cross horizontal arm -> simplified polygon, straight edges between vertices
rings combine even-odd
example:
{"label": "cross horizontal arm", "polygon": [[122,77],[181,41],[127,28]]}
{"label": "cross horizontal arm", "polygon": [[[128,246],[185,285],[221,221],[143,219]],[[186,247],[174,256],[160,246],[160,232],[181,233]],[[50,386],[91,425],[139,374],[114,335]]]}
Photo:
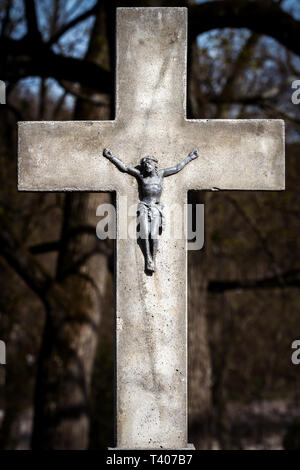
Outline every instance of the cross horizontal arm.
{"label": "cross horizontal arm", "polygon": [[181,132],[185,144],[181,151],[186,150],[188,141],[191,147],[197,148],[199,152],[199,157],[180,173],[183,179],[182,183],[187,189],[204,190],[214,189],[227,190],[283,190],[285,186],[285,159],[284,136],[284,122],[280,120],[254,120],[187,120]]}
{"label": "cross horizontal arm", "polygon": [[48,122],[19,122],[19,151],[18,174],[18,189],[25,191],[113,191],[122,188],[124,176],[108,161],[102,155],[103,150],[115,137],[114,121],[102,121]]}

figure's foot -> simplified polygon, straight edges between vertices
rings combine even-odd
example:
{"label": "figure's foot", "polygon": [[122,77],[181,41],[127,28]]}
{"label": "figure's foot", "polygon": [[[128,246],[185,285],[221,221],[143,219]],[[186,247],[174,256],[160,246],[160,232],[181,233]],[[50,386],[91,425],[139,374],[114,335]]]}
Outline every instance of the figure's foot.
{"label": "figure's foot", "polygon": [[149,272],[155,272],[155,265],[153,261],[154,260],[148,260],[146,266],[146,270]]}

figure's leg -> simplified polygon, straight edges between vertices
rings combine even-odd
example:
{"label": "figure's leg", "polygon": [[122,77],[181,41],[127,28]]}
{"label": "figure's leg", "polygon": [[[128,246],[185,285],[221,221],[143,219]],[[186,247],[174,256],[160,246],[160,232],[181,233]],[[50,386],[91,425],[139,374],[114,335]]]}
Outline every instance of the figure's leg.
{"label": "figure's leg", "polygon": [[149,240],[150,236],[150,224],[148,220],[148,216],[147,212],[142,212],[140,213],[139,218],[139,222],[140,230],[139,237],[142,250],[145,260],[145,265],[147,270],[150,269],[151,271],[152,262],[152,258],[150,248],[150,244]]}
{"label": "figure's leg", "polygon": [[159,229],[160,225],[160,214],[156,214],[153,218],[151,225],[151,253],[154,265],[154,270],[155,268],[155,260],[158,248]]}

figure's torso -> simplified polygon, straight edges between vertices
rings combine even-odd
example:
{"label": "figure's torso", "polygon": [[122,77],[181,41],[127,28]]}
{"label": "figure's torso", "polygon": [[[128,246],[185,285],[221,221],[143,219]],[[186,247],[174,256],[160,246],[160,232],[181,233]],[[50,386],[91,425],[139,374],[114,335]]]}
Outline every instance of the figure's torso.
{"label": "figure's torso", "polygon": [[159,203],[162,192],[163,186],[163,179],[162,175],[158,173],[158,174],[142,177],[140,181],[141,200],[148,203]]}

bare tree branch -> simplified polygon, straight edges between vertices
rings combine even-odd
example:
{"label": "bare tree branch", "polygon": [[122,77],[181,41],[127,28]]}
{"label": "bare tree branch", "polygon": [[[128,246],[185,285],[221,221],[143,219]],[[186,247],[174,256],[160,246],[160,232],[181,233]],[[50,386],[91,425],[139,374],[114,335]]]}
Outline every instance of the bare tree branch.
{"label": "bare tree branch", "polygon": [[278,279],[278,276],[269,277],[261,279],[253,280],[211,280],[208,285],[208,291],[211,293],[218,293],[230,290],[237,290],[266,289],[272,289],[285,287],[294,288],[300,288],[300,269],[295,269],[280,273],[280,278],[284,281],[283,285]]}
{"label": "bare tree branch", "polygon": [[10,13],[11,5],[11,1],[7,1],[6,5],[4,19],[3,17],[1,28],[1,37],[3,37],[4,36],[6,32],[6,28],[9,23],[10,19]]}
{"label": "bare tree branch", "polygon": [[50,45],[54,44],[56,42],[68,31],[79,23],[83,21],[89,17],[95,14],[97,8],[97,4],[90,9],[79,15],[71,21],[68,23],[62,26],[50,39],[48,43]]}
{"label": "bare tree branch", "polygon": [[229,105],[238,104],[246,106],[257,106],[266,110],[270,111],[278,117],[294,122],[296,124],[300,125],[300,118],[285,111],[277,107],[269,100],[263,97],[263,95],[253,96],[231,97],[222,97],[221,95],[216,97],[210,97],[209,102],[216,104],[227,104]]}
{"label": "bare tree branch", "polygon": [[1,52],[0,59],[1,80],[16,81],[29,76],[51,77],[57,80],[64,80],[72,82],[77,82],[90,88],[110,94],[113,88],[112,77],[111,73],[94,63],[85,60],[68,57],[55,53],[45,44],[41,41],[34,41],[27,38],[17,40],[6,38],[0,38],[0,48]]}
{"label": "bare tree branch", "polygon": [[58,251],[60,246],[60,241],[50,241],[52,242],[39,243],[41,244],[34,245],[29,248],[30,253],[35,255],[53,252],[56,251]]}
{"label": "bare tree branch", "polygon": [[281,9],[279,4],[274,3],[272,0],[238,0],[215,0],[217,1],[204,3],[197,5],[193,5],[189,7],[189,20],[190,36],[193,38],[198,35],[213,29],[230,27],[235,28],[247,28],[257,33],[270,36],[295,53],[300,55],[300,21],[295,19],[288,13]]}
{"label": "bare tree branch", "polygon": [[14,106],[9,103],[6,103],[5,108],[14,114],[16,121],[23,121],[25,118],[21,111],[19,110]]}
{"label": "bare tree branch", "polygon": [[38,24],[36,10],[35,4],[34,0],[24,0],[27,26],[27,36],[32,38],[36,38],[41,36],[38,28]]}
{"label": "bare tree branch", "polygon": [[242,48],[236,60],[233,65],[222,91],[219,97],[222,102],[217,114],[216,118],[227,118],[229,113],[228,112],[228,103],[224,103],[225,100],[235,96],[236,94],[236,90],[240,88],[239,85],[242,80],[254,53],[259,40],[260,38],[260,34],[252,33]]}
{"label": "bare tree branch", "polygon": [[236,199],[228,195],[225,195],[226,199],[230,202],[235,209],[238,214],[240,215],[253,231],[256,235],[260,243],[262,248],[268,257],[270,262],[270,266],[276,277],[278,283],[284,284],[284,280],[281,276],[280,268],[276,260],[276,258],[273,252],[269,246],[266,238],[257,225],[249,216],[244,210],[241,206],[236,200]]}
{"label": "bare tree branch", "polygon": [[5,258],[9,265],[13,268],[35,293],[37,293],[39,297],[43,298],[45,291],[52,283],[52,279],[44,269],[24,247],[20,241],[13,235],[6,225],[3,220],[1,220],[0,241],[0,254]]}
{"label": "bare tree branch", "polygon": [[[0,60],[1,80],[14,81],[29,76],[51,77],[56,79],[79,83],[105,93],[111,93],[113,86],[112,74],[95,64],[81,59],[77,59],[54,53],[51,49],[51,43],[73,26],[94,13],[94,7],[80,15],[54,35],[48,44],[36,39],[39,34],[33,0],[25,0],[28,27],[31,35],[35,33],[35,41],[30,35],[20,40],[14,40],[10,38],[0,38],[0,45],[1,55]],[[247,28],[258,33],[271,36],[296,54],[300,55],[300,21],[295,19],[289,14],[282,10],[279,5],[269,0],[263,2],[256,0],[239,0],[218,0],[197,5],[189,6],[189,32],[191,41],[198,35],[212,29],[229,27],[238,28]]]}
{"label": "bare tree branch", "polygon": [[65,89],[63,93],[61,96],[57,101],[52,114],[52,120],[57,120],[59,113],[63,107],[65,102],[65,100],[68,94],[66,90]]}
{"label": "bare tree branch", "polygon": [[92,97],[85,93],[80,90],[76,89],[75,85],[73,84],[69,84],[65,81],[58,81],[59,85],[63,88],[64,88],[66,92],[73,95],[74,96],[83,100],[91,103],[96,106],[103,107],[108,107],[109,103],[102,98],[98,99],[96,97]]}
{"label": "bare tree branch", "polygon": [[[61,240],[52,241],[43,243],[36,245],[30,246],[29,251],[33,254],[41,254],[56,251],[60,248],[61,244]],[[90,225],[79,225],[71,229],[64,237],[68,240],[77,235],[87,234],[91,235],[95,237],[96,233],[95,231],[95,227]],[[112,254],[111,250],[107,246],[107,251],[104,251],[102,246],[101,248],[97,248],[99,253],[100,252],[107,255],[107,256],[111,256]],[[103,244],[103,240],[96,239],[97,244]]]}

